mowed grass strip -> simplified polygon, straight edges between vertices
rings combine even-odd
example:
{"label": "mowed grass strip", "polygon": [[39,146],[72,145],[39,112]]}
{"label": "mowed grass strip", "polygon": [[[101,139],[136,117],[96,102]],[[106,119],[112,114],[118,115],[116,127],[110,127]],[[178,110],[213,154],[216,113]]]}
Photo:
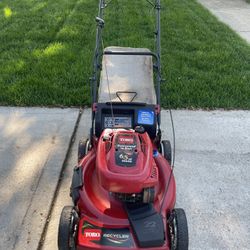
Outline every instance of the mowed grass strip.
{"label": "mowed grass strip", "polygon": [[[82,106],[90,104],[89,78],[92,71],[92,60],[95,43],[95,18],[98,8],[98,1],[78,0],[50,0],[23,0],[15,1],[5,0],[0,2],[0,105],[54,106]],[[162,72],[166,82],[162,84],[162,103],[163,107],[182,108],[205,108],[250,109],[250,46],[227,27],[221,23],[194,0],[162,0]],[[105,12],[105,27],[103,40],[105,46],[118,46],[147,47],[154,50],[154,11],[146,1],[137,0],[131,1],[112,0]]]}
{"label": "mowed grass strip", "polygon": [[93,21],[96,10],[96,4],[94,1],[80,0],[60,0],[50,1],[22,0],[20,1],[4,1],[0,2],[1,10],[7,7],[12,11],[12,15],[8,17],[3,15],[4,11],[1,11],[0,26],[0,103],[4,105],[26,105],[30,106],[37,105],[63,105],[67,106],[76,105],[82,105],[89,102],[89,92],[88,79],[91,73],[92,52],[94,48],[95,26]]}

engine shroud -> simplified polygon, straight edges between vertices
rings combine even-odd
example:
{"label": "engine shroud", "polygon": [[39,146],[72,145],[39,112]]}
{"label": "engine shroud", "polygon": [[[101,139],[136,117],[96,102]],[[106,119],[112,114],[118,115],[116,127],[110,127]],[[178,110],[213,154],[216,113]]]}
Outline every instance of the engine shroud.
{"label": "engine shroud", "polygon": [[108,191],[114,193],[133,194],[140,193],[145,189],[154,187],[158,181],[158,169],[153,157],[153,148],[151,140],[147,133],[139,134],[133,130],[117,129],[105,129],[100,137],[97,148],[96,161],[96,169],[98,178],[100,185]]}

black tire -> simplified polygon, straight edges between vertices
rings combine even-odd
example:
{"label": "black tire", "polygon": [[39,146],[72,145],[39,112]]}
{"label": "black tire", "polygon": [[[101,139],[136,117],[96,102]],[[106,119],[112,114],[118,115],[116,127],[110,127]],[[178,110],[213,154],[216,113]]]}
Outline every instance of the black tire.
{"label": "black tire", "polygon": [[76,241],[78,225],[78,215],[74,207],[70,206],[65,206],[62,211],[59,224],[58,235],[58,249],[61,250],[75,250],[76,248]]}
{"label": "black tire", "polygon": [[174,216],[173,217],[169,224],[170,231],[171,245],[171,250],[188,250],[189,240],[188,231],[188,227],[186,215],[184,210],[179,208],[175,209],[174,208],[172,215]]}
{"label": "black tire", "polygon": [[80,140],[78,146],[78,162],[84,157],[85,157],[88,152],[89,148],[89,139],[85,140]]}
{"label": "black tire", "polygon": [[160,153],[162,154],[167,161],[171,164],[172,158],[172,151],[171,144],[169,140],[162,140],[161,145]]}

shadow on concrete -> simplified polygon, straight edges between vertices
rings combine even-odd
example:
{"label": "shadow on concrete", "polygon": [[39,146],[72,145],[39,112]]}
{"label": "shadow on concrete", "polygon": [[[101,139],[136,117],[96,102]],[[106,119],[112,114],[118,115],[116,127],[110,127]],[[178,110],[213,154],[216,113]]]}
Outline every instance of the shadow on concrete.
{"label": "shadow on concrete", "polygon": [[[28,109],[0,108],[0,157],[1,161],[0,168],[0,218],[1,224],[0,231],[2,238],[0,245],[1,249],[19,249],[26,249],[30,245],[33,250],[33,242],[37,241],[39,237],[38,232],[42,230],[47,217],[48,210],[50,207],[55,189],[68,148],[78,115],[78,110],[40,109]],[[28,244],[20,248],[24,244]]]}

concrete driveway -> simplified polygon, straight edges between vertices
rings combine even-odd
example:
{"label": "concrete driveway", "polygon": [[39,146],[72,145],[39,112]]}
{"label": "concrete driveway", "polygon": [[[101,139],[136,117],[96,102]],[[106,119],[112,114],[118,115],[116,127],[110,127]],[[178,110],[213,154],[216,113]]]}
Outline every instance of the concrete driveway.
{"label": "concrete driveway", "polygon": [[176,155],[176,168],[175,173],[177,181],[177,207],[184,207],[188,216],[190,239],[190,249],[216,249],[220,250],[225,249],[249,249],[250,243],[250,212],[249,208],[250,204],[250,173],[249,169],[250,163],[250,112],[236,111],[225,112],[221,111],[206,112],[202,111],[175,111],[174,114],[176,129],[177,148]]}
{"label": "concrete driveway", "polygon": [[[184,208],[187,214],[189,226],[190,242],[190,249],[204,250],[215,249],[221,250],[236,249],[249,249],[250,241],[250,214],[249,210],[250,204],[250,173],[249,169],[250,163],[250,111],[214,111],[210,112],[202,111],[195,111],[179,110],[173,111],[176,133],[176,162],[175,175],[177,182],[177,202],[176,206]],[[77,143],[80,138],[87,136],[89,123],[85,123],[90,120],[90,110],[84,110],[77,132],[75,141],[68,159],[59,191],[57,194],[50,221],[42,248],[44,250],[52,250],[57,249],[57,232],[61,210],[66,205],[71,205],[71,201],[69,197],[69,188],[71,179],[72,169],[76,162]],[[172,139],[171,136],[169,115],[167,111],[163,111],[162,120],[162,126],[164,137]]]}

